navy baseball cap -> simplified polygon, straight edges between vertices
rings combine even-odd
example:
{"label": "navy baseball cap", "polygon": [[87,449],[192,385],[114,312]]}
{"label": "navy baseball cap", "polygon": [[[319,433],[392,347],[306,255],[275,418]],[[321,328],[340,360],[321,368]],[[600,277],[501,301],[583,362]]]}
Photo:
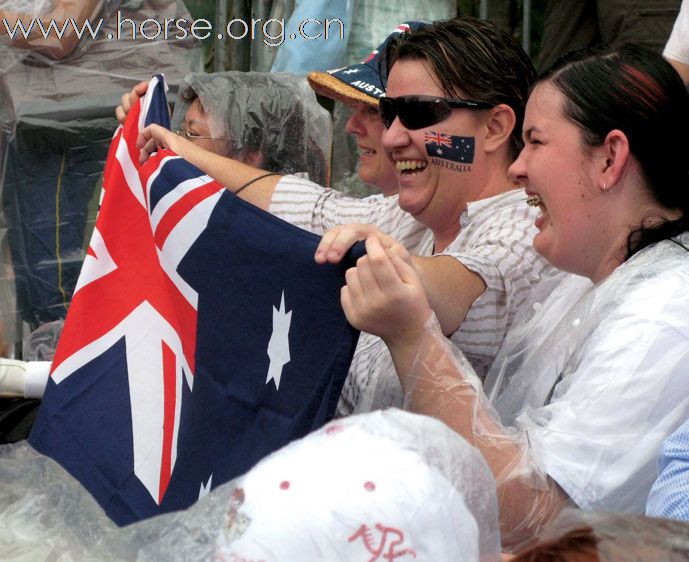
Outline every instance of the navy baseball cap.
{"label": "navy baseball cap", "polygon": [[401,33],[417,30],[429,24],[423,22],[413,21],[400,24],[385,40],[382,44],[369,55],[363,62],[325,72],[312,72],[308,74],[308,81],[312,88],[317,94],[340,101],[349,105],[356,102],[362,102],[377,107],[379,98],[384,94],[385,88],[380,72],[380,60],[390,41]]}

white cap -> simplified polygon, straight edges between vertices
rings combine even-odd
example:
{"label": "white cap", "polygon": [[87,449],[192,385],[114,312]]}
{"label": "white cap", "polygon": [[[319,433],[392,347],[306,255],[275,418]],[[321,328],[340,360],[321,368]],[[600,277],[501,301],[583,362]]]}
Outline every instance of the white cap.
{"label": "white cap", "polygon": [[[228,515],[227,528],[216,540],[216,560],[314,561],[419,560],[461,560],[470,561],[500,559],[495,492],[492,478],[480,454],[455,433],[436,420],[394,410],[388,410],[340,420],[268,457],[237,482]],[[486,478],[471,479],[473,500],[480,496],[480,513],[472,513],[461,487],[453,478],[476,474],[476,467]],[[468,472],[462,468],[467,464],[473,465]]]}

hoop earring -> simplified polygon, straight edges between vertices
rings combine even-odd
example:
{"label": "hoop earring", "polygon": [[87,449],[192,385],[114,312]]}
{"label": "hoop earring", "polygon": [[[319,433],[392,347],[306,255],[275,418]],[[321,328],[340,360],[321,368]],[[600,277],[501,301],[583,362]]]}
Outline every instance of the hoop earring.
{"label": "hoop earring", "polygon": [[603,184],[602,189],[605,193],[606,192],[608,191],[607,182],[604,182],[604,186]]}

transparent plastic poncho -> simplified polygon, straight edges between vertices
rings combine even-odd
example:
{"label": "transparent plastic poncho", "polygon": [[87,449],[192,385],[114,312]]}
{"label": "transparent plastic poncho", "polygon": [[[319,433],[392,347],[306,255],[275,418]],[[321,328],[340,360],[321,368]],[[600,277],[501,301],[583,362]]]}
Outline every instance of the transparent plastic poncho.
{"label": "transparent plastic poncho", "polygon": [[[444,338],[434,317],[430,319],[411,373],[402,373],[407,403],[412,410],[438,416],[481,450],[496,476],[504,544],[516,548],[533,538],[564,506],[575,504],[582,509],[643,513],[646,498],[656,475],[656,457],[663,441],[689,414],[689,250],[671,241],[664,241],[640,251],[596,286],[586,285],[581,278],[570,277],[524,320],[518,321],[508,335],[506,347],[496,360],[484,386],[490,402],[465,357]],[[680,240],[686,246],[689,237]]]}
{"label": "transparent plastic poncho", "polygon": [[[185,78],[185,87],[196,93],[207,115],[211,136],[216,140],[215,151],[245,162],[249,156],[253,164],[262,169],[283,174],[307,173],[309,178],[320,185],[329,185],[329,165],[332,140],[332,123],[329,113],[319,105],[305,78],[288,74],[230,71],[213,74],[191,74]],[[179,100],[172,118],[173,128],[179,128],[190,103]]]}
{"label": "transparent plastic poncho", "polygon": [[[87,4],[93,4],[93,15],[89,19],[93,33],[86,29],[72,51],[62,53],[58,47],[51,49],[52,56],[40,50],[46,39],[38,33],[32,49],[32,38],[21,42],[21,48],[14,46],[4,32],[0,44],[0,74],[4,74],[14,94],[25,100],[38,99],[56,102],[89,94],[103,94],[112,90],[118,94],[116,100],[138,82],[147,79],[156,72],[164,72],[169,85],[176,87],[187,73],[201,68],[201,47],[189,32],[184,39],[174,23],[166,30],[163,23],[183,20],[194,22],[182,1],[174,0],[87,0]],[[16,0],[2,9],[14,10],[32,17],[50,17],[53,2]]]}
{"label": "transparent plastic poncho", "polygon": [[188,510],[163,515],[120,529],[114,526],[91,497],[61,467],[24,444],[0,447],[0,551],[14,560],[184,561],[207,560],[224,561],[261,560],[265,562],[379,560],[462,560],[468,562],[497,562],[500,558],[495,483],[480,453],[439,421],[391,409],[337,421],[265,458],[246,475],[213,490]]}
{"label": "transparent plastic poncho", "polygon": [[[117,124],[113,111],[123,95],[138,82],[162,72],[171,86],[171,100],[182,78],[191,71],[200,69],[201,47],[192,37],[180,41],[172,37],[149,40],[141,36],[141,23],[150,18],[160,21],[191,18],[183,3],[172,0],[87,0],[47,1],[13,0],[2,4],[2,10],[13,10],[31,17],[51,18],[58,3],[65,9],[79,10],[83,4],[92,5],[95,15],[89,19],[94,29],[104,20],[95,39],[86,32],[71,52],[62,52],[54,43],[51,56],[29,40],[20,48],[11,43],[5,33],[0,34],[0,163],[0,219],[0,313],[11,356],[20,357],[23,339],[44,324],[64,319],[95,220],[103,169],[110,141]],[[144,29],[149,36],[155,31],[152,23]],[[126,19],[138,25],[136,36]]]}

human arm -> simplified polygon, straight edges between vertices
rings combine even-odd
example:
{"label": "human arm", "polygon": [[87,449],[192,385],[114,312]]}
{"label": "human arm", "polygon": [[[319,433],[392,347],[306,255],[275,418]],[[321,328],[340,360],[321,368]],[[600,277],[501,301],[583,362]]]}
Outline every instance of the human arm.
{"label": "human arm", "polygon": [[444,255],[427,257],[413,256],[412,262],[424,289],[430,305],[436,316],[444,335],[449,336],[459,328],[473,304],[486,291],[486,285],[481,276],[470,270],[460,261],[450,256]]}
{"label": "human arm", "polygon": [[[668,243],[636,257],[590,292],[560,318],[555,319],[554,339],[548,338],[527,353],[517,349],[518,367],[495,402],[502,415],[513,416],[514,430],[482,416],[490,412],[477,383],[469,387],[471,369],[458,350],[452,349],[436,328],[417,341],[416,359],[410,364],[411,351],[397,352],[394,342],[396,328],[416,317],[404,303],[395,303],[396,323],[382,320],[389,311],[382,291],[375,302],[367,303],[377,293],[366,292],[361,308],[364,321],[370,315],[377,323],[357,321],[360,329],[392,330],[391,334],[380,333],[390,348],[401,381],[411,406],[417,411],[436,415],[465,436],[472,434],[491,467],[498,467],[503,442],[519,448],[522,460],[505,480],[495,472],[499,488],[510,490],[510,496],[523,498],[510,487],[528,484],[538,490],[556,490],[585,510],[641,511],[656,472],[655,457],[664,439],[689,415],[689,389],[685,372],[689,363],[689,329],[686,324],[686,312],[689,308],[689,276],[684,248]],[[511,415],[500,399],[521,395]],[[540,511],[544,504],[540,499],[531,505]],[[462,375],[463,386],[457,383],[457,373]]]}
{"label": "human arm", "polygon": [[395,252],[413,267],[420,280],[430,304],[440,323],[443,332],[447,337],[458,329],[475,300],[485,291],[486,286],[482,278],[453,257],[445,255],[426,257],[410,255],[404,247],[377,227],[369,224],[351,224],[336,226],[325,233],[317,249],[315,258],[318,263],[338,263],[353,244],[372,236],[377,237],[386,248],[395,248]]}
{"label": "human arm", "polygon": [[[151,153],[159,147],[170,149],[197,167],[233,193],[250,183],[239,195],[242,199],[295,225],[317,234],[321,234],[336,225],[356,221],[360,221],[378,224],[385,232],[395,231],[400,224],[413,220],[400,210],[396,198],[370,198],[360,199],[345,196],[340,192],[320,186],[308,180],[291,175],[273,175],[250,184],[255,179],[265,175],[266,171],[208,151],[160,126],[152,125],[143,130],[137,146],[141,149],[141,160],[145,161]],[[417,243],[425,229],[420,224],[408,237],[411,244]]]}
{"label": "human arm", "polygon": [[[375,221],[384,226],[386,221],[398,219],[400,212],[395,200],[387,201],[346,197],[342,193],[322,187],[297,175],[275,176],[251,184],[241,192],[240,197],[295,225],[320,235],[332,225],[354,220]],[[143,161],[159,147],[170,148],[232,191],[236,191],[267,172],[235,160],[228,159],[200,149],[201,143],[192,143],[159,127],[149,127],[140,139],[141,157]],[[123,96],[121,104],[116,110],[117,119],[122,123],[126,115],[146,90],[148,84],[142,83]],[[388,215],[388,210],[398,211]]]}
{"label": "human arm", "polygon": [[378,238],[370,237],[366,241],[367,255],[359,260],[356,267],[346,272],[347,284],[342,291],[342,304],[349,321],[357,328],[380,336],[389,348],[410,409],[415,412],[433,416],[441,420],[481,450],[496,479],[503,539],[506,545],[515,546],[530,538],[542,524],[546,523],[570,501],[555,482],[542,472],[534,461],[525,433],[501,425],[492,411],[468,362],[458,353],[456,358],[451,346],[436,324],[419,278],[413,267],[392,249],[386,251]]}
{"label": "human arm", "polygon": [[646,506],[646,516],[668,518],[689,521],[689,421],[687,421],[664,442],[659,454],[658,467],[658,476],[650,492]]}
{"label": "human arm", "polygon": [[73,26],[69,20],[73,20],[78,29],[81,29],[85,21],[96,16],[104,0],[55,0],[52,9],[49,13],[39,16],[14,12],[0,8],[0,21],[4,18],[12,29],[19,20],[25,29],[29,28],[33,20],[40,19],[46,31],[52,20],[55,20],[58,30],[65,29],[61,37],[57,36],[54,30],[45,38],[40,28],[35,22],[31,31],[26,39],[22,33],[17,32],[11,42],[16,47],[36,51],[56,60],[64,59],[72,53],[76,48],[80,39],[77,35]]}
{"label": "human arm", "polygon": [[[534,221],[536,212],[525,204],[523,190],[515,190],[491,199],[473,203],[462,216],[460,232],[444,251],[431,257],[414,257],[413,262],[445,334],[453,339],[468,356],[483,377],[502,345],[506,333],[520,310],[529,305],[544,281],[553,275],[553,270],[542,257],[536,253],[531,244],[535,232]],[[360,225],[341,226],[325,236],[320,249],[330,254],[327,261],[336,262],[355,241],[365,239],[368,234],[377,232],[375,227]],[[413,254],[427,256],[430,246],[416,252],[398,232],[388,230]]]}
{"label": "human arm", "polygon": [[[140,161],[144,162],[159,148],[169,149],[191,163],[234,193],[253,180],[250,187],[242,190],[240,197],[264,210],[268,210],[274,190],[281,176],[277,175],[255,180],[267,172],[260,169],[206,150],[165,128],[158,125],[150,125],[141,132],[137,144],[140,151]],[[133,89],[122,96],[120,105],[114,110],[119,124],[124,124],[126,117],[131,109],[148,90],[148,81],[137,83]]]}
{"label": "human arm", "polygon": [[283,176],[275,175],[256,180],[267,173],[265,171],[232,159],[208,151],[164,128],[158,125],[150,125],[141,131],[137,144],[141,152],[140,161],[145,162],[152,153],[159,148],[163,148],[171,150],[198,168],[232,192],[238,191],[241,187],[253,181],[250,187],[242,190],[240,197],[258,207],[267,211],[270,205],[272,197],[279,180]]}

